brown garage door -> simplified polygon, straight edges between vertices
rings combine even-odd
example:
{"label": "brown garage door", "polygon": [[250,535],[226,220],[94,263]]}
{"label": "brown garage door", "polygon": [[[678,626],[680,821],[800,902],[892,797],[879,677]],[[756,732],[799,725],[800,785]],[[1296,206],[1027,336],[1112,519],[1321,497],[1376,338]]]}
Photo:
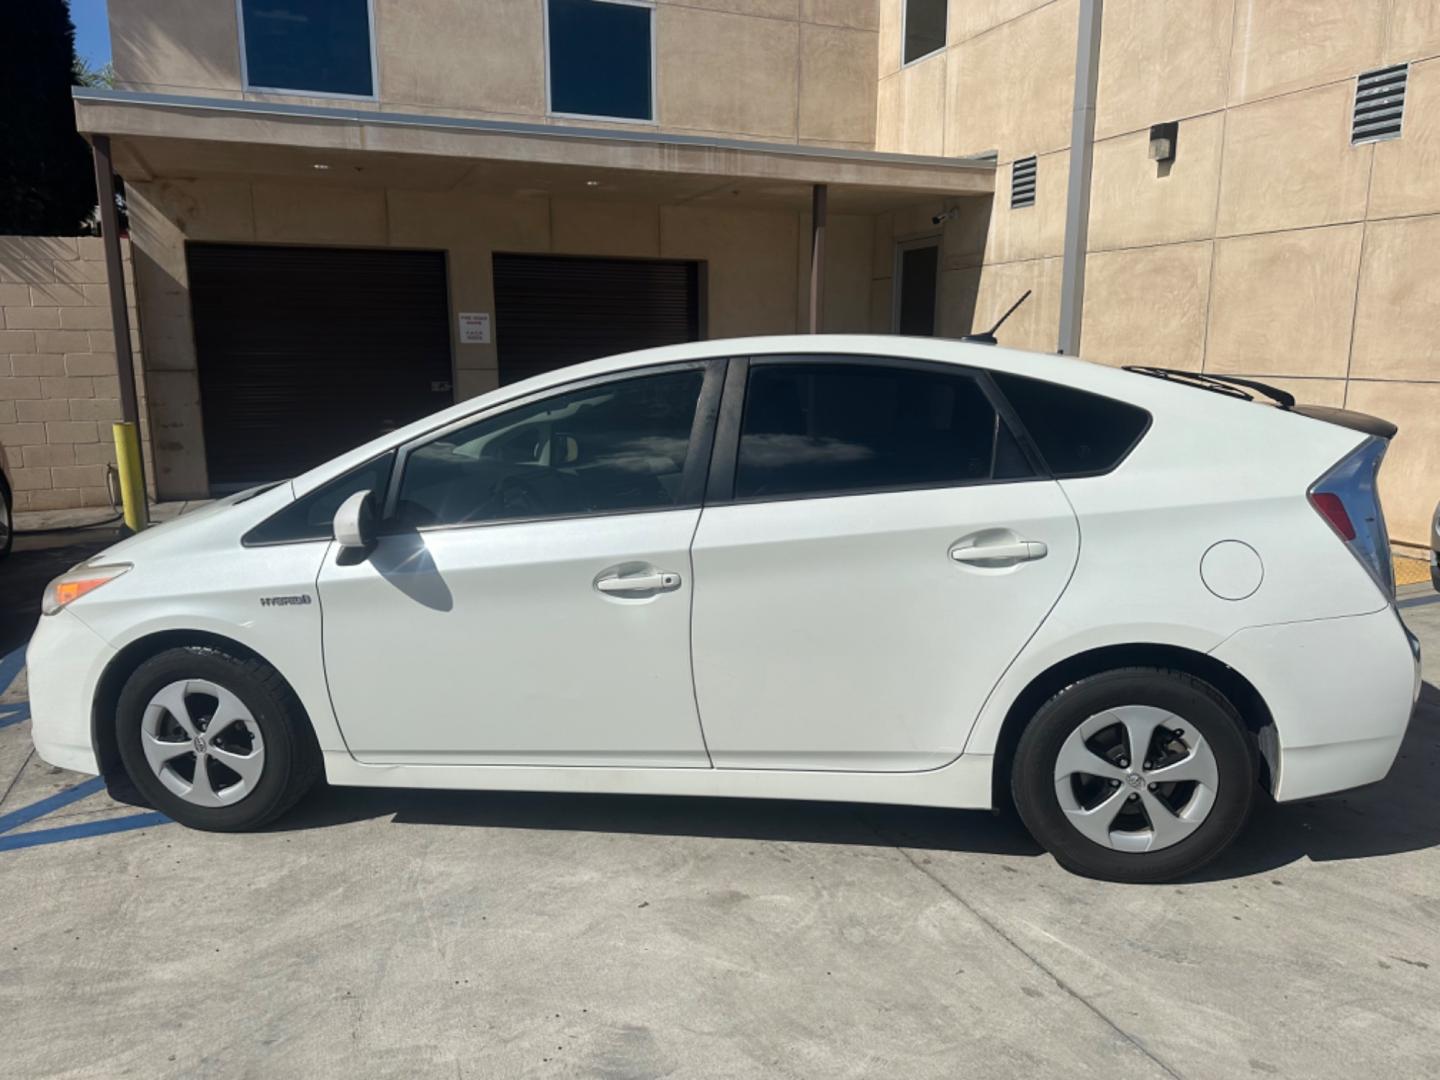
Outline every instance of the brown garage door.
{"label": "brown garage door", "polygon": [[506,384],[569,364],[631,350],[696,340],[702,336],[700,264],[688,261],[503,254],[493,256],[496,320],[495,335],[501,384]]}
{"label": "brown garage door", "polygon": [[451,403],[451,356],[445,258],[441,252],[189,244],[187,254],[207,461],[211,486],[218,491],[294,475],[364,441]]}

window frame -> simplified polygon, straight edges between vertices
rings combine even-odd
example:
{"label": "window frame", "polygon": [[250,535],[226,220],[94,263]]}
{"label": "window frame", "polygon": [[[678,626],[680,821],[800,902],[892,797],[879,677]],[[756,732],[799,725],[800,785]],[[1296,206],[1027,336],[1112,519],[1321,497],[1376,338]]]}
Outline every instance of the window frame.
{"label": "window frame", "polygon": [[[912,491],[940,490],[1033,482],[1053,479],[1033,443],[1011,406],[993,383],[986,369],[946,362],[882,355],[847,353],[779,354],[731,358],[729,362],[720,402],[704,505],[722,504],[743,505],[842,498]],[[735,496],[735,480],[738,469],[739,445],[750,369],[755,366],[853,366],[888,368],[973,378],[999,419],[1010,431],[1032,471],[1030,476],[952,481],[931,481],[840,490],[739,497]]]}
{"label": "window frame", "polygon": [[375,0],[366,0],[370,66],[372,92],[368,95],[334,91],[309,90],[297,88],[263,86],[251,83],[247,48],[244,15],[244,6],[247,0],[235,0],[235,7],[242,92],[267,93],[351,101],[380,101],[374,6]]}
{"label": "window frame", "polygon": [[[383,505],[377,516],[377,536],[497,527],[645,514],[702,508],[725,374],[726,358],[720,357],[660,364],[617,371],[556,385],[501,403],[430,430],[398,446]],[[671,505],[612,510],[412,526],[398,524],[395,516],[406,464],[412,452],[446,435],[513,410],[526,408],[552,398],[612,383],[687,371],[700,371],[703,377],[692,425],[679,498]]]}
{"label": "window frame", "polygon": [[550,10],[550,0],[541,0],[543,29],[542,33],[545,73],[545,108],[547,117],[582,120],[597,120],[606,122],[658,126],[658,85],[657,8],[656,0],[585,0],[585,2],[644,8],[649,10],[649,84],[650,88],[649,119],[592,113],[581,113],[556,110],[553,103]]}
{"label": "window frame", "polygon": [[905,60],[905,49],[908,18],[908,10],[912,0],[901,0],[901,22],[899,42],[900,57],[902,70],[929,59],[944,51],[948,46],[948,22],[949,4],[945,2],[945,26],[940,45],[928,52],[909,60]]}

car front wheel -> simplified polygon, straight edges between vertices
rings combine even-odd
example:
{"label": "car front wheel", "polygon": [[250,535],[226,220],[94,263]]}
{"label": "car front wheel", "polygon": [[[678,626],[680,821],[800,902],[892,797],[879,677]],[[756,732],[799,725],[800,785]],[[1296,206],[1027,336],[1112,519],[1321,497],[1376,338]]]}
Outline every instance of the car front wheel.
{"label": "car front wheel", "polygon": [[1242,830],[1253,804],[1257,773],[1256,757],[1242,720],[1230,702],[1206,682],[1181,672],[1155,668],[1126,668],[1089,676],[1065,688],[1042,706],[1021,736],[1013,762],[1012,791],[1019,814],[1034,837],[1066,868],[1087,876],[1123,882],[1160,882],[1188,875],[1222,852]]}
{"label": "car front wheel", "polygon": [[154,806],[183,825],[211,831],[242,831],[260,827],[292,807],[313,785],[320,773],[320,754],[297,697],[276,671],[262,661],[207,647],[180,647],[164,651],[142,663],[124,684],[117,706],[116,729],[121,758],[133,782]]}

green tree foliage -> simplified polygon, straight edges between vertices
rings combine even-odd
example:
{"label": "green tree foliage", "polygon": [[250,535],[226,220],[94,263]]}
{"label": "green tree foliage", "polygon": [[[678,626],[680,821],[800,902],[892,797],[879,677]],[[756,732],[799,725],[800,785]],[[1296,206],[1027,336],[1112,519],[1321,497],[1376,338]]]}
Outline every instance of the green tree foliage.
{"label": "green tree foliage", "polygon": [[0,235],[73,235],[85,232],[96,205],[93,165],[88,146],[76,131],[71,92],[78,66],[74,50],[74,31],[65,0],[0,0],[0,41],[5,55],[0,65],[0,199]]}

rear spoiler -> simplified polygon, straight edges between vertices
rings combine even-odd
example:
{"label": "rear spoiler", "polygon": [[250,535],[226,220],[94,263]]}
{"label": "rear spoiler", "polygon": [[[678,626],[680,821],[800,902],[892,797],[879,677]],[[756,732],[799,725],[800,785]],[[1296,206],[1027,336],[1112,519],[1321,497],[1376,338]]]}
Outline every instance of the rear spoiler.
{"label": "rear spoiler", "polygon": [[1181,383],[1243,400],[1254,401],[1254,395],[1248,392],[1252,390],[1271,400],[1279,409],[1388,440],[1397,435],[1398,427],[1389,421],[1366,414],[1335,407],[1315,405],[1298,405],[1293,395],[1286,391],[1259,381],[1243,377],[1149,366],[1127,365],[1124,370],[1134,373]]}
{"label": "rear spoiler", "polygon": [[1369,435],[1388,440],[1392,439],[1398,432],[1398,426],[1391,422],[1371,415],[1336,407],[1316,405],[1298,405],[1289,410],[1299,415],[1334,424]]}

